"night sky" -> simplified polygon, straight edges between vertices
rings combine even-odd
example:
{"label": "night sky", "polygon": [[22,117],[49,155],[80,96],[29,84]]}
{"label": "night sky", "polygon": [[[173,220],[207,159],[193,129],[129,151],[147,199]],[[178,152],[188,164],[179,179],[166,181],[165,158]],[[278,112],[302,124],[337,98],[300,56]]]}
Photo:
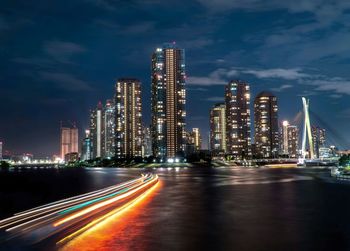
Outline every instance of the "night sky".
{"label": "night sky", "polygon": [[89,112],[97,103],[113,97],[115,80],[120,77],[136,77],[142,81],[143,94],[143,119],[146,124],[150,124],[150,67],[152,50],[164,43],[176,41],[178,47],[186,49],[187,95],[187,128],[199,127],[204,137],[205,147],[209,128],[209,109],[214,103],[223,101],[224,85],[229,79],[242,79],[251,83],[252,97],[262,90],[269,90],[278,96],[280,109],[279,118],[299,122],[297,114],[301,109],[301,96],[309,96],[312,114],[311,123],[326,127],[328,134],[328,144],[336,144],[341,148],[350,148],[350,5],[350,1],[292,0],[239,0],[131,0],[123,1],[101,0],[82,0],[58,1],[54,0],[20,1],[1,1],[0,17],[0,140],[4,141],[4,148],[17,153],[30,152],[42,157],[59,153],[59,121],[75,121],[81,130],[88,128]]}

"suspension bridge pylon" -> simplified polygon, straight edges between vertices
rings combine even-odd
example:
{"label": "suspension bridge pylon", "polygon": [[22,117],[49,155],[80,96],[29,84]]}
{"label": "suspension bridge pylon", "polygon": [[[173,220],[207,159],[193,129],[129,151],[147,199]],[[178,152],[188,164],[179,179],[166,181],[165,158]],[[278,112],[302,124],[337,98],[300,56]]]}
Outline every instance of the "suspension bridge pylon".
{"label": "suspension bridge pylon", "polygon": [[309,150],[309,155],[310,159],[314,159],[315,155],[314,154],[313,139],[311,131],[310,117],[309,114],[309,99],[307,99],[304,97],[302,97],[303,108],[304,116],[304,127],[302,141],[302,159],[304,163],[304,159],[305,161],[307,151],[306,150],[306,142],[308,138]]}

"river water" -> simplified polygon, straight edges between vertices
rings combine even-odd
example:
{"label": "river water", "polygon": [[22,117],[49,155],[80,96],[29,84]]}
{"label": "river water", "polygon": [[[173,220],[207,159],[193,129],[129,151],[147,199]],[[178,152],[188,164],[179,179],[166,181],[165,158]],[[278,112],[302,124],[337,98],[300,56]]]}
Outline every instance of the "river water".
{"label": "river water", "polygon": [[[333,180],[330,176],[328,170],[291,168],[265,168],[253,169],[224,167],[226,168],[160,168],[152,171],[159,175],[160,183],[147,198],[122,214],[109,219],[62,246],[57,246],[52,243],[27,247],[33,249],[56,250],[221,250],[350,250],[350,182]],[[90,168],[74,170],[33,170],[0,172],[0,218],[6,218],[17,212],[64,198],[91,191],[134,178],[146,170],[134,169],[102,168]],[[1,250],[16,250],[16,245],[0,245]]]}

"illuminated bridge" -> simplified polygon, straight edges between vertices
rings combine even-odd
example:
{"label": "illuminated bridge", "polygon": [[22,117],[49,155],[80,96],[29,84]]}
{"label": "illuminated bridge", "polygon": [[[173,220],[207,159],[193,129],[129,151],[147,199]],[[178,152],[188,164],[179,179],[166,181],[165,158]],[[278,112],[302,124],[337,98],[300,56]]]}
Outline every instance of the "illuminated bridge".
{"label": "illuminated bridge", "polygon": [[65,165],[60,163],[52,162],[41,162],[43,163],[37,162],[39,163],[12,163],[12,168],[17,169],[33,169],[40,168],[38,169],[55,168],[60,168],[65,167]]}

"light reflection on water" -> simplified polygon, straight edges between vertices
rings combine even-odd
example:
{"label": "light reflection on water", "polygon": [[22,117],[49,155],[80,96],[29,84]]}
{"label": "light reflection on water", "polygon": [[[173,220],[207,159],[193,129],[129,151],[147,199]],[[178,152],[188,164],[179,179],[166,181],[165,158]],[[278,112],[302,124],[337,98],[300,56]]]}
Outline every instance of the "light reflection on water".
{"label": "light reflection on water", "polygon": [[[339,182],[330,178],[328,170],[287,168],[281,169],[244,169],[236,168],[163,168],[154,170],[160,177],[162,184],[150,197],[121,216],[111,220],[100,228],[81,236],[61,248],[65,250],[227,250],[350,250],[350,219],[347,215],[350,210],[350,182]],[[64,187],[60,188],[55,180],[57,176],[35,175],[36,183],[47,182],[45,190],[37,188],[34,199],[40,191],[48,192],[52,188],[52,200],[66,192],[82,193],[115,184],[137,176],[145,170],[112,169],[104,168],[97,170],[81,170],[73,179],[71,175],[64,176],[65,180],[70,179]],[[43,250],[52,250],[54,246],[46,246]],[[28,202],[31,195],[29,192],[26,196]],[[24,171],[21,175],[27,175]]]}
{"label": "light reflection on water", "polygon": [[[350,203],[346,201],[337,199],[337,193],[344,194],[346,189],[349,194],[350,186],[345,184],[335,189],[326,179],[314,179],[321,170],[281,169],[249,169],[231,168],[209,169],[187,169],[164,168],[156,171],[164,184],[151,199],[131,211],[97,234],[93,234],[81,239],[72,246],[67,245],[65,251],[74,246],[78,249],[85,242],[87,248],[91,246],[93,250],[231,250],[318,250],[322,248],[349,247],[349,241],[347,235],[349,228],[339,230],[333,205],[337,205],[343,211],[350,210]],[[327,171],[321,171],[320,177],[327,176]],[[323,204],[327,200],[331,200],[330,204]]]}
{"label": "light reflection on water", "polygon": [[146,248],[144,244],[138,241],[129,241],[135,239],[141,236],[145,225],[149,225],[152,223],[152,219],[148,218],[143,209],[151,199],[159,193],[159,189],[161,189],[161,180],[157,185],[140,198],[127,209],[117,213],[108,218],[61,247],[60,250],[78,250],[76,251],[85,250],[142,250]]}

